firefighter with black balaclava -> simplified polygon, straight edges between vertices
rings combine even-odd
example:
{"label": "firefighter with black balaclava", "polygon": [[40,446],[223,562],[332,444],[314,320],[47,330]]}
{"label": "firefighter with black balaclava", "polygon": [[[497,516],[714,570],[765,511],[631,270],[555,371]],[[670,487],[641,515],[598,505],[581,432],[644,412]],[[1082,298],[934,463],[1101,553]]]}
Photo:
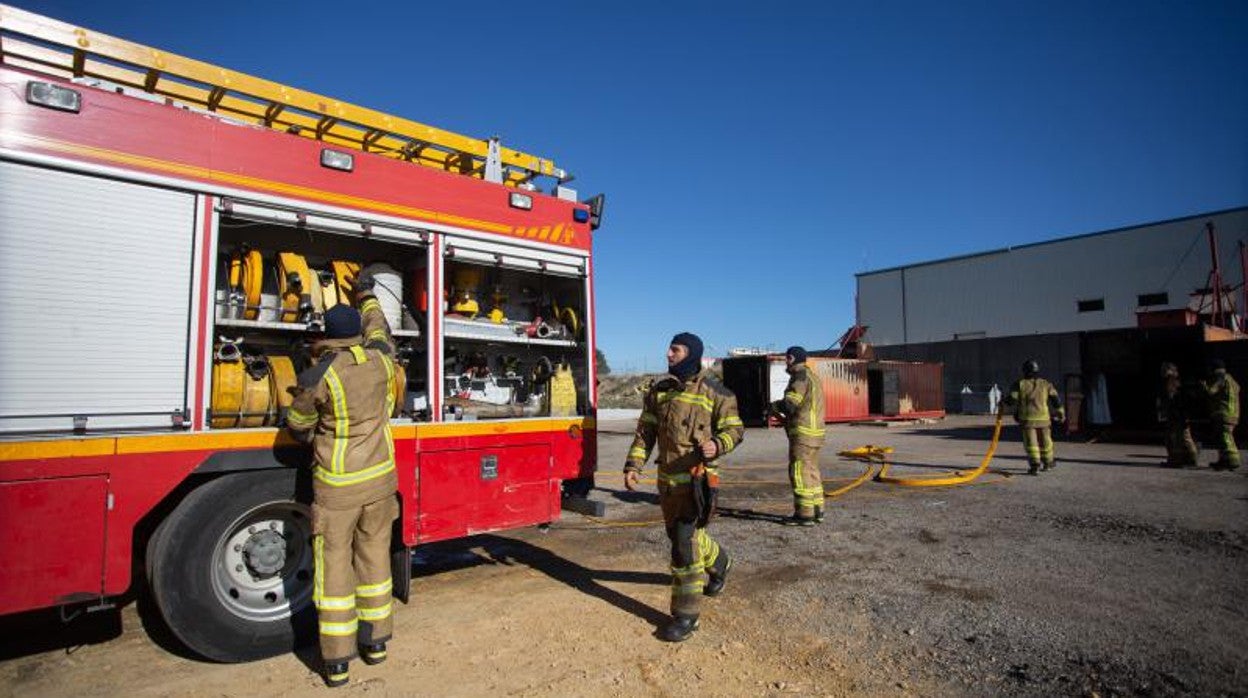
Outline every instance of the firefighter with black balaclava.
{"label": "firefighter with black balaclava", "polygon": [[671,549],[671,622],[660,631],[660,638],[673,643],[688,639],[699,626],[701,596],[716,596],[723,591],[732,562],[728,553],[706,531],[714,509],[719,477],[719,459],[737,447],[744,437],[744,425],[738,414],[736,398],[711,371],[701,368],[702,340],[689,332],[673,336],[667,354],[669,374],[654,382],[645,395],[642,410],[624,468],[624,484],[629,491],[636,489],[642,468],[657,444],[656,460],[659,500]]}
{"label": "firefighter with black balaclava", "polygon": [[819,376],[807,366],[807,353],[802,346],[794,346],[787,349],[785,354],[786,368],[790,378],[782,399],[772,403],[771,410],[783,417],[789,444],[788,457],[789,477],[794,496],[794,515],[785,521],[786,525],[812,526],[823,521],[824,492],[819,468],[818,457],[825,438],[825,415],[823,391]]}
{"label": "firefighter with black balaclava", "polygon": [[1051,422],[1064,422],[1064,410],[1055,387],[1047,380],[1039,376],[1040,366],[1036,359],[1028,359],[1022,366],[1023,378],[1013,384],[999,407],[1000,414],[1005,414],[1007,410],[1012,410],[1014,418],[1022,428],[1024,445],[1029,465],[1028,473],[1032,475],[1055,468],[1054,447],[1051,432]]}
{"label": "firefighter with black balaclava", "polygon": [[301,373],[286,424],[296,438],[313,445],[312,545],[314,558],[313,601],[317,609],[323,678],[328,687],[339,687],[349,682],[348,662],[357,656],[370,665],[385,661],[393,626],[390,551],[392,526],[399,513],[395,451],[388,420],[395,404],[393,344],[387,322],[373,291],[374,279],[363,273],[352,284],[361,311],[340,303],[324,313],[324,334],[312,345],[315,364]]}

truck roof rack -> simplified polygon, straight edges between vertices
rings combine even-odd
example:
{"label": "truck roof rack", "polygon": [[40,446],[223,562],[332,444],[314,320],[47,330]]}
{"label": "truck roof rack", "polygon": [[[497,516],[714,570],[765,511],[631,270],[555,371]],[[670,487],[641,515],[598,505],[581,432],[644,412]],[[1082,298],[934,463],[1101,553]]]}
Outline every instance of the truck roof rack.
{"label": "truck roof rack", "polygon": [[501,146],[497,139],[476,139],[237,72],[84,29],[7,5],[0,5],[0,63],[69,79],[97,79],[225,116],[319,140],[332,145],[359,150],[513,186],[526,183],[542,175],[565,181],[571,178],[549,160]]}

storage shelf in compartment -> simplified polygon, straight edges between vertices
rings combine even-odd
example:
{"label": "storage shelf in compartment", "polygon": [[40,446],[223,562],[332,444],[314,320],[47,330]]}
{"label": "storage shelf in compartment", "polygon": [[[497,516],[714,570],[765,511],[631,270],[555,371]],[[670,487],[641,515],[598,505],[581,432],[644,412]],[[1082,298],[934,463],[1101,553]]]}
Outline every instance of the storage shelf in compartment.
{"label": "storage shelf in compartment", "polygon": [[444,321],[444,334],[447,339],[453,339],[535,345],[569,347],[576,346],[576,342],[570,339],[532,338],[516,332],[516,328],[523,327],[525,323],[507,323],[499,324],[473,321],[446,317]]}
{"label": "storage shelf in compartment", "polygon": [[307,331],[307,327],[306,323],[297,323],[251,320],[231,318],[217,318],[214,323],[219,326],[264,329],[281,330],[303,332]]}

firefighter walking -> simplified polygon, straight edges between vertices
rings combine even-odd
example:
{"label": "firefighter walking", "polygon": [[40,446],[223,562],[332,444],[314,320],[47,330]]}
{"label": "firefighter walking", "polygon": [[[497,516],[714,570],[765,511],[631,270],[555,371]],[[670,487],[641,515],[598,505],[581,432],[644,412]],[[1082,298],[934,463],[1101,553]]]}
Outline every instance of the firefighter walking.
{"label": "firefighter walking", "polygon": [[782,400],[772,403],[772,410],[783,417],[789,444],[788,455],[789,477],[794,495],[794,515],[785,521],[786,525],[812,526],[824,520],[824,493],[818,461],[819,453],[825,438],[824,418],[825,414],[822,384],[816,372],[809,369],[807,363],[807,352],[801,346],[792,346],[785,351],[786,371],[791,375]]}
{"label": "firefighter walking", "polygon": [[1212,359],[1210,363],[1210,377],[1202,384],[1210,402],[1210,417],[1212,429],[1217,429],[1219,457],[1211,466],[1214,470],[1234,470],[1240,467],[1241,461],[1233,432],[1239,420],[1239,408],[1240,386],[1234,378],[1227,373],[1224,363],[1219,359]]}
{"label": "firefighter walking", "polygon": [[1165,444],[1167,455],[1166,466],[1175,468],[1195,466],[1197,464],[1198,448],[1191,434],[1190,421],[1190,402],[1184,391],[1178,369],[1175,364],[1167,362],[1162,364],[1161,372],[1162,384],[1161,394],[1158,400],[1158,419],[1163,423],[1165,431]]}
{"label": "firefighter walking", "polygon": [[369,665],[386,659],[386,643],[392,635],[392,585],[389,559],[392,525],[398,515],[397,478],[389,419],[395,399],[393,387],[393,342],[379,303],[372,293],[373,279],[363,275],[354,282],[361,313],[346,305],[336,305],[324,314],[324,336],[313,344],[314,365],[300,374],[296,394],[287,415],[287,425],[299,439],[313,443],[313,505],[314,601],[317,611],[324,680],[331,688],[348,683],[348,662],[358,655]]}
{"label": "firefighter walking", "polygon": [[1051,434],[1051,422],[1061,423],[1065,418],[1064,410],[1055,388],[1050,382],[1039,376],[1040,367],[1036,360],[1028,359],[1022,366],[1023,378],[1013,384],[999,407],[1001,414],[1012,409],[1014,418],[1022,427],[1024,445],[1029,465],[1028,473],[1032,475],[1055,468],[1054,447]]}
{"label": "firefighter walking", "polygon": [[701,369],[702,342],[695,334],[681,333],[672,338],[667,354],[670,375],[656,381],[645,396],[642,410],[624,468],[624,484],[628,490],[635,490],[644,465],[657,443],[656,461],[659,499],[671,548],[671,622],[659,633],[661,638],[672,643],[685,640],[699,627],[700,597],[721,594],[732,563],[729,555],[706,531],[714,509],[719,477],[718,459],[738,446],[745,435],[735,397],[712,372]]}

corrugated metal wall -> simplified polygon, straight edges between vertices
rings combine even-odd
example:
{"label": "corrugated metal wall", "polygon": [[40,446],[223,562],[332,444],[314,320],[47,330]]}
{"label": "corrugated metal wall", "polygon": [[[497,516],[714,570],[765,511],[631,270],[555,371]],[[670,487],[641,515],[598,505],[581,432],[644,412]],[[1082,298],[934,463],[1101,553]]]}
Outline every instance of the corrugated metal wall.
{"label": "corrugated metal wall", "polygon": [[869,414],[869,409],[866,362],[856,360],[809,357],[807,361],[808,367],[814,369],[821,380],[825,401],[825,422],[848,421],[867,418]]}
{"label": "corrugated metal wall", "polygon": [[885,369],[898,371],[899,377],[900,405],[899,416],[944,414],[945,408],[943,378],[943,366],[938,363],[920,363],[884,361],[875,364]]}

